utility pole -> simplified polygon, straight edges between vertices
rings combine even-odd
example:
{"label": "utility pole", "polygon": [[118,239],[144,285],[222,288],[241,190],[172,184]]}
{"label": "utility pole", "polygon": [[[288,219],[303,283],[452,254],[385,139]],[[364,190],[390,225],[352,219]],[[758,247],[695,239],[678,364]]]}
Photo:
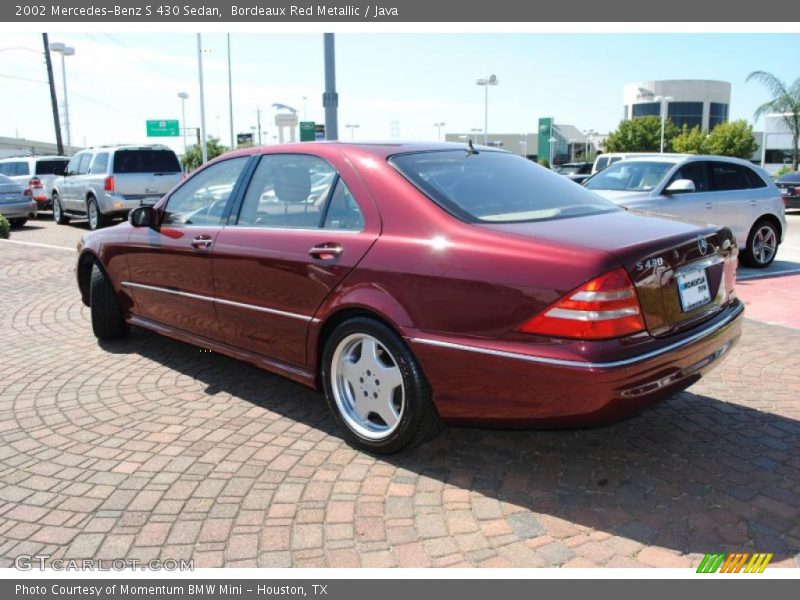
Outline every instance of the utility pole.
{"label": "utility pole", "polygon": [[260,107],[257,107],[256,111],[257,113],[257,127],[258,141],[258,145],[261,147],[262,143],[261,118],[260,117],[261,114]]}
{"label": "utility pole", "polygon": [[233,113],[232,92],[231,54],[231,47],[230,32],[227,35],[227,47],[228,69],[228,84],[229,106],[230,145],[231,149],[235,148]]}
{"label": "utility pole", "polygon": [[325,91],[323,95],[323,105],[325,109],[325,136],[327,140],[338,140],[338,95],[336,91],[335,72],[335,42],[333,33],[324,33],[324,55],[325,77]]}
{"label": "utility pole", "polygon": [[61,132],[55,85],[49,48],[48,33],[42,33],[44,52],[46,63],[53,116],[57,147],[57,153],[62,156],[64,155],[64,149]]}

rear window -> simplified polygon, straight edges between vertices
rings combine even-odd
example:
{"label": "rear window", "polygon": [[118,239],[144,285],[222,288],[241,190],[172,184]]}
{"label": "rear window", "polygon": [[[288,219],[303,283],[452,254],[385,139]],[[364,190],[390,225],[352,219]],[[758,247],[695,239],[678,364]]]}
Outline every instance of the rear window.
{"label": "rear window", "polygon": [[482,151],[477,155],[461,150],[413,153],[394,156],[389,160],[401,173],[436,203],[456,217],[469,222],[501,223],[506,222],[537,221],[617,211],[618,207],[581,187],[571,181],[520,156],[502,152]]}
{"label": "rear window", "polygon": [[29,168],[27,162],[21,161],[15,161],[13,162],[0,163],[0,174],[2,174],[11,177],[29,175]]}
{"label": "rear window", "polygon": [[49,159],[45,160],[38,160],[36,163],[36,175],[52,175],[63,171],[68,162],[68,159]]}
{"label": "rear window", "polygon": [[114,153],[113,172],[117,174],[128,173],[163,173],[180,172],[181,168],[175,153],[169,150],[158,150],[145,149],[141,150],[120,150]]}

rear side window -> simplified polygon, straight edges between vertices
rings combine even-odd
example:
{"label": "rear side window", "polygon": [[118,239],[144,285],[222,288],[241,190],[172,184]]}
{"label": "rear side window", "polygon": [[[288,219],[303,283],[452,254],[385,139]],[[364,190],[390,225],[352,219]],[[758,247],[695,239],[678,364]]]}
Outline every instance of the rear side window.
{"label": "rear side window", "polygon": [[737,164],[720,162],[711,162],[712,180],[713,191],[727,191],[748,189],[751,187],[747,168]]}
{"label": "rear side window", "polygon": [[596,168],[597,172],[603,169],[607,166],[608,162],[608,157],[602,157],[597,159]]}
{"label": "rear side window", "polygon": [[166,173],[181,172],[180,164],[174,152],[164,149],[131,149],[129,150],[119,150],[114,153],[113,170],[114,174],[133,173]]}
{"label": "rear side window", "polygon": [[319,227],[330,190],[335,182],[337,174],[333,167],[321,158],[308,155],[287,155],[267,155],[262,157],[249,185],[245,195],[237,225],[289,229],[297,228],[302,229]]}
{"label": "rear side window", "polygon": [[487,151],[473,154],[460,150],[403,154],[391,157],[391,163],[426,195],[454,216],[469,222],[501,223],[506,222],[535,221],[602,213],[620,210],[617,206],[569,180],[522,157],[505,152]]}
{"label": "rear side window", "polygon": [[751,189],[763,188],[767,186],[766,182],[753,170],[745,167],[744,171],[745,170],[748,182]]}
{"label": "rear side window", "polygon": [[79,163],[78,164],[77,173],[80,175],[88,173],[89,167],[92,157],[91,153],[87,153],[82,155]]}
{"label": "rear side window", "polygon": [[36,175],[52,175],[60,172],[65,168],[68,163],[68,159],[48,159],[46,160],[38,160],[36,163]]}
{"label": "rear side window", "polygon": [[107,170],[109,154],[105,152],[96,155],[90,169],[91,173],[96,174],[105,174]]}

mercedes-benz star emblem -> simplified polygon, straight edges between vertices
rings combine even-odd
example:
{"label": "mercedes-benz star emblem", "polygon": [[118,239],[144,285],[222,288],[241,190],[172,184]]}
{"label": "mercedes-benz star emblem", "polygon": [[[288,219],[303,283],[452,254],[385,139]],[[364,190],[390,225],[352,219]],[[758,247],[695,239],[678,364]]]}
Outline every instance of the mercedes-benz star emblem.
{"label": "mercedes-benz star emblem", "polygon": [[702,237],[698,237],[698,248],[701,255],[706,255],[708,248],[708,244],[705,238],[701,236]]}

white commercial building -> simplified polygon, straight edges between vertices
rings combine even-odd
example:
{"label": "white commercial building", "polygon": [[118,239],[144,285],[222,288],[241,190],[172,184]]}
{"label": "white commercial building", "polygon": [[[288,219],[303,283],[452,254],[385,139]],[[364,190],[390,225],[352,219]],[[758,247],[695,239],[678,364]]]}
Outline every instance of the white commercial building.
{"label": "white commercial building", "polygon": [[625,120],[646,116],[661,116],[662,104],[666,109],[666,117],[681,129],[685,124],[690,129],[699,126],[704,130],[710,130],[720,123],[727,122],[728,118],[731,93],[731,84],[723,81],[705,80],[653,80],[633,82],[625,85],[623,95]]}

